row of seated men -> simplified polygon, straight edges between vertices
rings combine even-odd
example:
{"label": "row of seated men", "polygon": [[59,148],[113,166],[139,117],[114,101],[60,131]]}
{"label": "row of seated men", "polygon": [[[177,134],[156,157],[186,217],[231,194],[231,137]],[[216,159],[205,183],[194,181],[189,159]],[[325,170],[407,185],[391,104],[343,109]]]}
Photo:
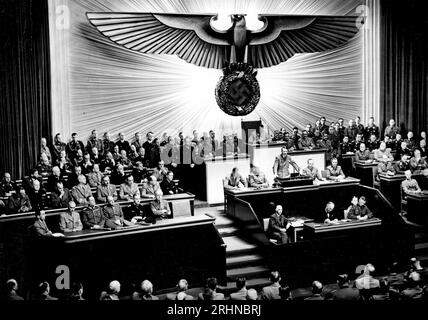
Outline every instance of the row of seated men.
{"label": "row of seated men", "polygon": [[67,234],[84,230],[114,230],[129,227],[150,225],[155,224],[159,220],[169,219],[172,216],[168,201],[163,200],[163,193],[160,190],[155,193],[155,198],[150,204],[149,208],[145,207],[141,202],[141,198],[139,194],[134,195],[132,204],[125,206],[122,210],[122,206],[116,202],[112,196],[107,196],[107,204],[104,206],[97,205],[93,196],[88,198],[88,204],[81,210],[76,210],[76,203],[72,201],[68,203],[68,210],[59,216],[58,226],[51,229],[55,230],[59,230],[59,233],[52,232],[50,227],[46,224],[46,215],[45,211],[36,211],[36,220],[30,229],[33,235],[37,237],[61,237]]}
{"label": "row of seated men", "polygon": [[[238,167],[233,168],[232,173],[224,179],[224,189],[255,188],[267,188],[272,185],[267,179],[265,174],[258,166],[252,166],[249,176],[245,178],[241,175]],[[322,174],[322,171],[315,167],[313,158],[308,160],[308,166],[302,169],[298,168],[294,161],[287,161],[285,165],[292,165],[296,167],[297,172],[299,172],[301,176],[309,178],[314,181],[316,180],[323,181],[327,180],[332,181],[340,181],[347,178],[339,164],[339,160],[335,158],[331,160],[331,164],[325,171],[325,178]],[[278,174],[278,170],[274,170],[280,179],[289,178],[292,174]],[[287,157],[288,152],[284,147],[283,150]],[[288,168],[286,172],[289,172]]]}
{"label": "row of seated men", "polygon": [[[375,274],[375,267],[371,264],[363,265],[356,267],[355,278],[352,282],[348,274],[338,275],[336,284],[325,286],[319,281],[313,281],[311,291],[303,289],[292,290],[278,271],[272,271],[269,278],[270,284],[258,292],[254,289],[247,287],[247,279],[243,277],[236,278],[236,290],[227,297],[223,294],[215,277],[208,278],[204,289],[190,289],[187,280],[181,279],[176,286],[177,290],[165,296],[166,301],[187,301],[191,300],[214,301],[228,300],[239,301],[264,300],[292,300],[296,299],[313,300],[358,301],[383,300],[403,301],[428,299],[428,289],[425,277],[426,272],[417,259],[412,258],[408,266],[401,268],[396,262],[392,265],[388,275],[380,277]],[[121,283],[115,280],[110,282],[106,290],[101,292],[99,299],[104,301],[113,300],[156,301],[161,299],[154,294],[154,287],[151,281],[145,280],[138,286],[131,286],[130,290],[123,290]],[[80,283],[74,283],[64,296],[65,300],[74,301],[85,300],[84,286]],[[24,300],[19,294],[19,288],[16,280],[10,278],[6,285],[5,300],[12,301]],[[34,300],[59,300],[51,295],[50,286],[48,282],[43,282],[38,285]]]}
{"label": "row of seated men", "polygon": [[390,125],[386,128],[382,137],[380,133],[379,127],[375,125],[374,118],[370,118],[367,127],[362,124],[359,116],[354,120],[350,120],[348,128],[344,126],[344,121],[341,117],[337,122],[333,122],[328,125],[325,117],[321,117],[314,126],[308,124],[301,134],[296,126],[291,134],[284,128],[275,132],[272,141],[285,142],[289,150],[305,150],[317,148],[322,148],[326,149],[335,156],[357,151],[360,143],[365,143],[368,150],[372,151],[378,149],[381,142],[385,142],[392,151],[397,151],[402,148],[412,151],[419,147],[424,156],[426,156],[426,132],[421,132],[419,137],[415,138],[412,131],[407,131],[407,139],[403,139],[402,131],[397,127],[394,120],[390,120]]}
{"label": "row of seated men", "polygon": [[[18,186],[12,181],[9,174],[5,174],[3,181],[1,185],[2,190],[2,195],[7,196],[7,199],[0,201],[0,215],[23,213],[50,208],[55,209],[66,208],[71,200],[81,206],[87,205],[89,197],[94,195],[98,203],[106,203],[110,195],[114,200],[127,201],[132,201],[135,195],[143,197],[151,198],[155,197],[156,192],[160,191],[167,195],[177,194],[181,191],[174,180],[174,173],[164,168],[155,171],[155,173],[147,178],[143,175],[134,174],[138,177],[138,183],[135,183],[134,175],[128,175],[124,174],[122,181],[118,188],[115,184],[111,184],[109,175],[101,175],[96,164],[95,171],[88,175],[89,185],[87,182],[87,176],[81,174],[77,175],[77,185],[74,183],[70,184],[73,178],[67,181],[62,177],[58,168],[54,169],[54,174],[50,176],[47,182],[48,193],[43,185],[43,181],[36,169],[25,184]],[[80,167],[77,167],[75,174],[80,173]],[[65,185],[72,185],[71,189],[66,188]],[[95,183],[94,175],[98,176]]]}
{"label": "row of seated men", "polygon": [[[349,207],[342,212],[338,210],[333,202],[328,202],[325,208],[323,222],[326,224],[338,224],[339,222],[350,221],[366,221],[374,217],[372,212],[367,205],[367,199],[363,196],[360,197],[354,196],[351,201]],[[267,234],[268,238],[273,240],[279,244],[285,244],[290,243],[292,238],[290,234],[292,225],[290,220],[283,214],[283,206],[277,205],[275,208],[275,212],[270,216]]]}

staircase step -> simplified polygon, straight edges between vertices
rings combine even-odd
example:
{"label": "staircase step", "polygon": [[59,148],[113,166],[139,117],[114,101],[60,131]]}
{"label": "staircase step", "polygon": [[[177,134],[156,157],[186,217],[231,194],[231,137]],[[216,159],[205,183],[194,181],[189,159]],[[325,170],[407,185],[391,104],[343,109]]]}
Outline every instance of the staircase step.
{"label": "staircase step", "polygon": [[216,215],[215,217],[216,219],[215,224],[218,229],[225,227],[231,227],[234,225],[234,221],[228,218],[224,215]]}
{"label": "staircase step", "polygon": [[237,278],[242,276],[247,278],[248,279],[254,278],[257,277],[267,276],[269,272],[269,269],[265,267],[261,266],[250,266],[252,267],[236,268],[227,270],[227,275],[228,279],[233,280]]}
{"label": "staircase step", "polygon": [[427,242],[428,242],[428,233],[421,232],[417,232],[416,234],[415,232],[415,239],[416,243]]}
{"label": "staircase step", "polygon": [[424,250],[424,251],[428,249],[428,242],[423,242],[425,243],[421,243],[415,244],[415,251],[420,251]]}
{"label": "staircase step", "polygon": [[404,216],[402,216],[402,218],[408,226],[412,227],[413,229],[414,227],[415,232],[420,231],[426,230],[424,229],[427,228],[423,225],[418,224],[410,221]]}
{"label": "staircase step", "polygon": [[253,255],[245,255],[233,257],[230,257],[226,259],[226,263],[228,268],[233,268],[251,265],[255,263],[259,263],[263,261],[265,259],[261,256],[256,254],[251,254]]}
{"label": "staircase step", "polygon": [[254,253],[258,248],[256,245],[249,243],[235,236],[230,236],[232,237],[227,237],[223,239],[227,247],[226,249],[226,253],[228,257],[233,256]]}
{"label": "staircase step", "polygon": [[221,227],[223,228],[218,228],[218,230],[220,234],[222,237],[227,237],[234,236],[240,231],[237,228],[233,227]]}

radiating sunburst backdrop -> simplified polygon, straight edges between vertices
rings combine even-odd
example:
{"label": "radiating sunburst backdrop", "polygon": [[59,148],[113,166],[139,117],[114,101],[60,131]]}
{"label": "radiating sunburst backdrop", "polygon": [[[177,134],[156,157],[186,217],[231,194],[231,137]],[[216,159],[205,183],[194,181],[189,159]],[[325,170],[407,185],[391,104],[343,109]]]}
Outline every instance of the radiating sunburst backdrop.
{"label": "radiating sunburst backdrop", "polygon": [[[69,112],[64,112],[60,106],[52,111],[70,115],[70,130],[78,132],[85,136],[93,129],[102,132],[107,131],[116,134],[122,131],[129,136],[138,131],[175,134],[182,130],[189,135],[194,128],[202,132],[213,129],[219,132],[239,132],[242,119],[228,116],[221,111],[215,102],[214,89],[223,72],[190,65],[174,56],[144,55],[121,48],[102,36],[86,19],[85,13],[89,11],[195,13],[246,13],[328,15],[357,15],[356,8],[361,4],[361,0],[223,0],[219,1],[201,0],[61,0],[69,7],[71,15],[67,59]],[[359,34],[343,47],[322,53],[298,55],[279,66],[260,70],[258,77],[261,87],[262,98],[257,110],[244,120],[261,119],[272,130],[282,127],[305,126],[308,122],[314,123],[317,117],[323,115],[332,120],[342,117],[349,119],[361,114],[363,106],[363,34]],[[52,46],[63,45],[58,43],[51,36]],[[51,11],[55,12],[55,7],[51,2]]]}

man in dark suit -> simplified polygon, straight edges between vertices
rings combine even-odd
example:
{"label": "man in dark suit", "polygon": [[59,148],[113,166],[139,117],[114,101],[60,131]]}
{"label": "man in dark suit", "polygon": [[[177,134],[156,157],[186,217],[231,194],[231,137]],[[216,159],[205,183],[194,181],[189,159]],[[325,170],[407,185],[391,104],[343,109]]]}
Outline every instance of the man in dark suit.
{"label": "man in dark suit", "polygon": [[230,300],[240,301],[243,300],[247,300],[247,293],[248,291],[246,287],[246,279],[245,277],[241,277],[236,279],[236,286],[238,290],[237,292],[231,294],[230,296]]}
{"label": "man in dark suit", "polygon": [[162,190],[165,195],[173,195],[178,193],[178,189],[174,181],[174,173],[171,171],[169,171],[166,176],[164,180],[162,181],[160,185]]}
{"label": "man in dark suit", "polygon": [[130,144],[126,139],[125,141],[125,137],[124,133],[119,133],[119,141],[115,144],[119,147],[119,151],[120,153],[123,149],[127,154],[130,150]]}
{"label": "man in dark suit", "polygon": [[38,180],[34,180],[33,183],[32,187],[28,191],[28,196],[33,209],[34,211],[43,210],[45,207],[45,198],[46,192],[43,188],[41,184]]}
{"label": "man in dark suit", "polygon": [[64,179],[63,179],[61,171],[59,167],[58,166],[54,166],[52,170],[52,175],[49,176],[47,183],[47,191],[48,191],[52,192],[56,190],[57,186],[57,183],[60,182],[64,183]]}
{"label": "man in dark suit", "polygon": [[291,226],[289,222],[286,217],[282,214],[283,210],[282,206],[278,205],[276,208],[275,213],[270,218],[268,231],[268,235],[270,238],[278,240],[280,244],[284,244],[288,243],[288,237],[287,232],[288,230]]}
{"label": "man in dark suit", "polygon": [[332,293],[332,299],[334,300],[347,301],[355,301],[360,299],[360,295],[359,292],[360,291],[355,288],[350,287],[350,285],[349,278],[347,274],[342,274],[344,275],[339,275],[338,278],[337,282],[340,288]]}
{"label": "man in dark suit", "polygon": [[56,209],[59,208],[67,208],[69,203],[73,200],[73,198],[71,193],[68,188],[64,188],[64,184],[62,182],[58,182],[56,186],[56,188],[55,192],[51,193],[51,203],[52,207]]}

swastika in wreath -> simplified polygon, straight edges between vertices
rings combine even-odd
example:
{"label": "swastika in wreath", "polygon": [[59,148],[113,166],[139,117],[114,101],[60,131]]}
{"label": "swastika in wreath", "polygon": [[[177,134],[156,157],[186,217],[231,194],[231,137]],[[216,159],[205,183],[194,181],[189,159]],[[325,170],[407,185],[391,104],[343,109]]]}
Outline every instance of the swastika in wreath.
{"label": "swastika in wreath", "polygon": [[239,63],[237,64],[230,64],[224,70],[223,68],[224,75],[219,82],[216,89],[216,96],[217,102],[223,112],[232,116],[245,116],[253,112],[257,106],[260,100],[260,89],[259,84],[256,78],[257,72],[252,66],[244,63]]}

